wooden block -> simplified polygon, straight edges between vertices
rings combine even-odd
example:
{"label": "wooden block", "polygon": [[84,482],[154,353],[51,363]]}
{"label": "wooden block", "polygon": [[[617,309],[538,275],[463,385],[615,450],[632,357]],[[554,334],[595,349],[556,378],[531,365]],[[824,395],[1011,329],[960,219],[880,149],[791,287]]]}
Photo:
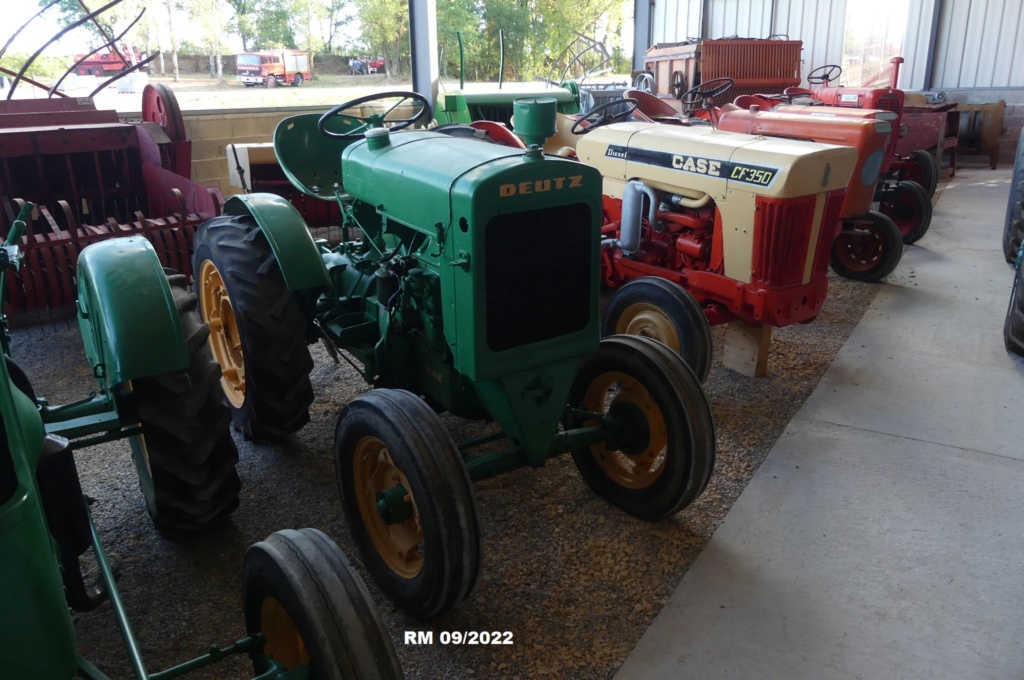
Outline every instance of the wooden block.
{"label": "wooden block", "polygon": [[740,320],[727,323],[722,361],[723,365],[745,375],[756,377],[763,377],[766,373],[772,330],[772,326],[751,326]]}

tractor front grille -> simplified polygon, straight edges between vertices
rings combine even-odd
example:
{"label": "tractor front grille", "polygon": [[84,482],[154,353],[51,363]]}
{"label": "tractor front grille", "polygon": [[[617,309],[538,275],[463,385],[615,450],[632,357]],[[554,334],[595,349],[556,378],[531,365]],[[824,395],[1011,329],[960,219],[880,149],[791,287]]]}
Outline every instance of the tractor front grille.
{"label": "tractor front grille", "polygon": [[775,199],[762,196],[757,197],[753,247],[754,255],[752,281],[767,287],[777,287],[802,283],[815,210],[816,196],[812,195],[793,199]]}
{"label": "tractor front grille", "polygon": [[590,322],[592,289],[598,282],[592,266],[594,238],[591,211],[585,204],[571,204],[553,208],[498,215],[488,223],[485,238],[486,332],[487,344],[492,351],[502,351],[582,331]]}
{"label": "tractor front grille", "polygon": [[815,249],[812,267],[812,280],[826,275],[833,242],[840,228],[840,215],[846,192],[844,188],[829,193],[825,207]]}
{"label": "tractor front grille", "polygon": [[873,108],[891,111],[901,115],[902,113],[902,105],[900,99],[897,95],[890,95],[882,95],[878,97]]}

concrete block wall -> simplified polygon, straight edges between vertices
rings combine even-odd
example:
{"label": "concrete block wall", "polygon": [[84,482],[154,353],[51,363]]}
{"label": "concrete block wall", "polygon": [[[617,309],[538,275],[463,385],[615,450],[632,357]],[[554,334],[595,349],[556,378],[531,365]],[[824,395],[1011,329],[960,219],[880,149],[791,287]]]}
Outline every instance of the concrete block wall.
{"label": "concrete block wall", "polygon": [[[1003,132],[1000,138],[1000,149],[998,161],[1000,166],[1013,164],[1018,141],[1024,128],[1024,89],[1012,89],[1000,88],[996,89],[959,90],[945,89],[947,101],[972,104],[989,103],[994,103],[1002,100],[1006,102],[1006,108],[1004,113]],[[984,162],[984,157],[967,156],[963,159],[968,163]]]}
{"label": "concrete block wall", "polygon": [[226,148],[228,144],[271,142],[274,130],[281,119],[304,112],[325,112],[328,107],[269,109],[208,112],[184,115],[187,137],[192,141],[192,180],[204,184],[218,184],[225,197],[239,193],[243,190],[228,183],[228,160]]}

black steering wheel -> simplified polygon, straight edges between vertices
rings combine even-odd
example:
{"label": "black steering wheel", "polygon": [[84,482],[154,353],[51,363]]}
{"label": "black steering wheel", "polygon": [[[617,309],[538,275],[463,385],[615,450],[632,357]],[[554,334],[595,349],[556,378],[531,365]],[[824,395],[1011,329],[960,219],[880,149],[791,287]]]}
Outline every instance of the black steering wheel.
{"label": "black steering wheel", "polygon": [[[387,127],[394,131],[401,130],[423,119],[430,120],[431,116],[430,104],[426,98],[417,93],[409,91],[396,91],[369,95],[346,102],[329,110],[318,121],[317,130],[326,136],[343,139],[355,139],[364,138],[366,129]],[[343,112],[371,102],[388,100],[398,98],[396,102],[381,113],[359,116]],[[411,106],[420,105],[420,109],[412,118],[396,119],[388,119],[389,114],[409,100],[413,101]],[[326,129],[327,122],[336,116],[357,125],[347,132],[341,133]]]}
{"label": "black steering wheel", "polygon": [[811,71],[805,78],[809,84],[827,84],[838,79],[842,72],[841,66],[834,64],[829,64],[817,68]]}
{"label": "black steering wheel", "polygon": [[702,108],[708,109],[712,107],[714,98],[724,93],[734,85],[734,79],[722,77],[703,82],[687,91],[680,98],[684,113],[688,117],[694,105],[700,104]]}
{"label": "black steering wheel", "polygon": [[[606,102],[595,107],[584,114],[574,122],[570,130],[572,135],[583,135],[599,127],[617,122],[629,117],[638,107],[637,99],[625,98]],[[605,111],[614,107],[620,107],[624,110],[613,113],[605,113]]]}

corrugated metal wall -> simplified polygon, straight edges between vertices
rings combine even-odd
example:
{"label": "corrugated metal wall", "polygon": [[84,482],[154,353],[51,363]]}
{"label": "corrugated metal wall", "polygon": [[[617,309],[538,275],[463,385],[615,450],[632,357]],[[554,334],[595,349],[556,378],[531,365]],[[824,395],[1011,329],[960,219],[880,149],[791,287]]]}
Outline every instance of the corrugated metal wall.
{"label": "corrugated metal wall", "polygon": [[701,33],[701,18],[702,0],[654,0],[654,5],[652,9],[652,34],[654,44],[683,42],[690,38],[699,38]]}
{"label": "corrugated metal wall", "polygon": [[776,0],[776,10],[775,32],[788,35],[790,39],[803,41],[803,65],[802,74],[806,75],[812,69],[828,64],[836,64],[840,62],[842,53],[844,20],[846,11],[846,0]]}
{"label": "corrugated metal wall", "polygon": [[[1024,4],[1019,0],[941,0],[932,88],[1024,87]],[[774,0],[774,23],[771,16],[772,0],[708,0],[708,39],[737,35],[744,37],[767,37],[769,33],[784,34],[803,41],[804,73],[817,66],[841,61],[847,0]],[[911,0],[903,52],[906,62],[901,73],[900,84],[904,89],[921,89],[924,85],[930,34],[932,27],[934,0]],[[654,42],[677,42],[700,35],[702,0],[656,0],[652,17]]]}
{"label": "corrugated metal wall", "polygon": [[943,0],[940,15],[933,88],[1024,87],[1024,68],[1020,67],[1024,59],[1024,9],[1020,0]]}

